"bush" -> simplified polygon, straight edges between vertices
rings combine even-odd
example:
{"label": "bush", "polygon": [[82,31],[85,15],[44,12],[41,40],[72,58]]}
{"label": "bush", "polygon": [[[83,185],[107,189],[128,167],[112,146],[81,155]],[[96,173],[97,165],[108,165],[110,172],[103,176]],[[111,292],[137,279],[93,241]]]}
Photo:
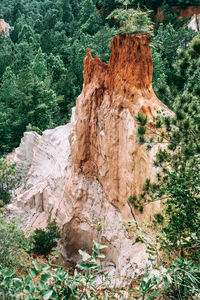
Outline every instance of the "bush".
{"label": "bush", "polygon": [[46,228],[45,230],[41,229],[36,229],[31,236],[32,244],[31,250],[34,254],[39,255],[43,255],[47,256],[51,251],[51,250],[57,246],[57,241],[55,240],[61,236],[58,228],[55,221],[54,221],[50,223],[49,223]]}
{"label": "bush", "polygon": [[[15,272],[12,272],[0,265],[0,299],[28,299],[26,300],[35,299],[47,300],[62,299],[91,299],[95,300],[100,299],[109,299],[106,292],[104,298],[96,296],[99,292],[95,283],[97,279],[97,271],[102,270],[98,260],[105,257],[101,252],[102,249],[106,247],[95,242],[94,243],[91,256],[83,251],[79,250],[79,252],[82,257],[82,261],[78,266],[79,269],[83,270],[85,274],[81,274],[76,268],[72,276],[61,267],[57,266],[57,268],[51,268],[51,265],[41,265],[34,261],[31,268],[28,269],[28,275],[21,278],[15,277]],[[101,274],[101,279],[103,280],[102,287],[110,280],[107,274]],[[102,290],[102,294],[104,294],[104,287]],[[54,228],[55,223],[53,225]]]}
{"label": "bush", "polygon": [[7,222],[2,216],[0,219],[0,264],[5,267],[9,267],[11,269],[18,267],[24,264],[25,258],[27,256],[26,251],[28,250],[29,246],[28,242],[23,231],[19,229],[15,221],[9,222]]}
{"label": "bush", "polygon": [[1,159],[0,157],[0,200],[2,200],[5,204],[9,203],[10,199],[10,191],[16,187],[17,180],[16,179],[16,165],[14,164],[9,164],[6,159],[7,158],[2,157]]}

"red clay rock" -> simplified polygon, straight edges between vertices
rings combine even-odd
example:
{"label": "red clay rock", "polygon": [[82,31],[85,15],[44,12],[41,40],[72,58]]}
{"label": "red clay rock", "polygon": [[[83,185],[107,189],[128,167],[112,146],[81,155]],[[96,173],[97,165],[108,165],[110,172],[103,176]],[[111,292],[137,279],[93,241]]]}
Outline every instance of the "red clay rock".
{"label": "red clay rock", "polygon": [[177,13],[180,17],[185,18],[189,18],[195,16],[193,15],[197,15],[200,14],[200,6],[189,6],[185,8],[181,8],[177,6],[174,6],[173,8],[173,12]]}
{"label": "red clay rock", "polygon": [[[125,34],[114,37],[111,43],[111,54],[108,66],[97,57],[93,58],[88,49],[84,64],[84,84],[82,94],[77,98],[76,111],[76,115],[77,119],[74,131],[71,137],[72,158],[74,163],[79,170],[89,177],[98,179],[111,203],[117,207],[126,219],[132,216],[127,202],[128,196],[141,192],[144,181],[146,177],[152,177],[155,172],[151,164],[156,151],[155,147],[150,153],[145,152],[144,147],[138,145],[136,141],[136,124],[135,117],[139,111],[147,115],[151,120],[158,110],[163,110],[170,114],[169,110],[155,95],[152,88],[152,81],[153,65],[151,53],[149,45],[150,36],[145,34]],[[147,215],[151,215],[148,210]]]}
{"label": "red clay rock", "polygon": [[[200,6],[190,6],[183,8],[177,7],[179,6],[174,6],[173,8],[172,6],[172,11],[180,16],[180,17],[184,19],[188,18],[192,18],[193,16],[198,15],[200,14]],[[155,18],[161,22],[163,22],[165,18],[161,9],[159,7],[158,9]]]}

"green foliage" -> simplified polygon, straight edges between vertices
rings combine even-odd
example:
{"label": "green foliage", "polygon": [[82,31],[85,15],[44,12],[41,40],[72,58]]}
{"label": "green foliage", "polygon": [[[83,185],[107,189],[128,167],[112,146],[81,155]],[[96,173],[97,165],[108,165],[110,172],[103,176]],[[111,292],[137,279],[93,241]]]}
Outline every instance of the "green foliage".
{"label": "green foliage", "polygon": [[[190,44],[189,48],[181,51],[179,60],[177,62],[176,67],[177,77],[179,78],[180,84],[180,89],[182,89],[182,93],[189,96],[190,93],[190,95],[198,97],[199,95],[199,75],[200,77],[199,70],[199,43],[200,39],[198,35],[197,37],[194,38]],[[196,106],[194,102],[192,106],[193,106],[196,112]]]}
{"label": "green foliage", "polygon": [[[5,154],[13,150],[19,143],[24,131],[36,128],[39,133],[55,126],[64,124],[69,121],[71,114],[71,108],[75,105],[75,100],[81,91],[83,80],[83,60],[88,46],[91,50],[92,55],[98,55],[103,61],[108,62],[110,53],[110,39],[116,34],[115,27],[118,27],[118,32],[152,32],[152,23],[148,9],[153,9],[155,13],[158,6],[162,5],[163,1],[149,1],[125,0],[121,1],[101,0],[87,0],[81,1],[75,0],[43,1],[37,0],[27,1],[23,0],[17,1],[1,0],[1,17],[12,26],[9,37],[0,36],[0,155]],[[169,9],[172,3],[166,0],[167,6],[166,18],[163,27],[159,26],[152,44],[154,64],[154,70],[153,85],[156,93],[161,100],[172,107],[174,96],[182,90],[188,80],[182,78],[179,72],[179,60],[182,53],[176,49],[186,48],[194,33],[186,27]],[[145,12],[139,10],[138,5],[142,8],[148,8]],[[105,19],[111,13],[115,18]],[[183,1],[174,1],[179,5],[183,5]],[[194,88],[198,89],[197,83]],[[185,59],[184,64],[188,65]]]}
{"label": "green foliage", "polygon": [[183,294],[187,298],[197,299],[200,295],[200,291],[199,270],[197,265],[195,265],[193,261],[182,258],[177,258],[168,268],[164,267],[155,268],[151,270],[142,278],[139,289],[143,296],[143,299],[154,299],[154,297],[162,296],[162,290],[159,288],[162,284],[163,288],[162,288],[166,295],[173,299],[182,299]]}
{"label": "green foliage", "polygon": [[98,55],[100,59],[104,62],[108,63],[110,56],[110,44],[111,40],[116,33],[115,29],[111,28],[106,24],[106,25],[99,30],[93,37],[91,41],[90,49],[92,54],[97,55]]}
{"label": "green foliage", "polygon": [[[197,86],[199,53],[199,37],[196,37],[192,42],[187,50],[183,51],[179,64],[178,71],[188,81],[183,88],[182,93],[175,98],[173,106],[174,110],[174,115],[167,116],[161,112],[154,120],[155,127],[149,126],[148,121],[144,123],[145,117],[137,116],[139,141],[150,147],[156,144],[162,145],[158,151],[153,165],[158,168],[157,179],[153,184],[148,178],[143,189],[143,193],[137,197],[137,207],[146,205],[151,202],[160,201],[163,203],[163,210],[161,214],[156,214],[153,223],[153,229],[157,231],[155,243],[158,252],[165,254],[160,261],[160,265],[165,268],[170,277],[170,281],[159,275],[162,281],[158,282],[152,276],[152,272],[148,271],[147,275],[141,283],[141,289],[143,289],[144,295],[149,295],[157,289],[161,283],[165,285],[164,288],[165,293],[176,298],[186,297],[184,298],[199,297],[200,291],[199,273],[200,255],[200,227],[199,184],[200,180],[199,173],[199,159],[200,147],[199,122],[200,106],[198,98]],[[148,254],[150,242],[140,233],[137,240],[146,244]],[[157,271],[158,265],[155,263],[152,268]]]}
{"label": "green foliage", "polygon": [[0,208],[3,208],[5,204],[3,200],[0,200]]}
{"label": "green foliage", "polygon": [[84,0],[82,4],[82,7],[80,12],[80,16],[79,23],[81,27],[81,31],[84,33],[90,34],[92,35],[96,33],[100,28],[101,23],[101,19],[99,15],[98,11],[94,4],[92,0]]}
{"label": "green foliage", "polygon": [[51,251],[51,250],[57,246],[57,241],[55,240],[61,237],[60,233],[55,221],[53,221],[49,223],[45,229],[46,230],[40,229],[35,229],[35,231],[31,234],[30,239],[30,240],[32,243],[31,249],[30,249],[34,254],[39,255],[43,255],[47,256]]}
{"label": "green foliage", "polygon": [[181,27],[176,28],[176,26],[170,23],[165,24],[160,24],[158,28],[157,32],[151,43],[152,55],[154,64],[153,79],[153,86],[154,90],[158,97],[160,99],[168,106],[173,110],[174,97],[177,96],[178,92],[182,90],[184,82],[186,78],[180,78],[177,72],[177,64],[179,60],[180,53],[180,49],[186,49],[189,43],[196,34],[193,30],[189,29],[190,28],[179,26]]}
{"label": "green foliage", "polygon": [[118,33],[148,33],[152,35],[153,35],[153,23],[150,18],[150,11],[144,11],[146,12],[141,11],[139,6],[137,10],[131,9],[127,9],[127,4],[129,2],[123,1],[123,5],[125,5],[126,9],[115,9],[107,18],[108,20],[113,18],[119,22],[119,28]]}
{"label": "green foliage", "polygon": [[64,23],[69,23],[73,21],[73,16],[71,4],[69,0],[62,0],[61,3],[62,19]]}
{"label": "green foliage", "polygon": [[16,165],[14,164],[9,164],[6,159],[7,158],[2,157],[0,160],[0,200],[5,204],[9,203],[10,199],[10,193],[12,189],[14,189],[17,183],[16,176]]}
{"label": "green foliage", "polygon": [[19,229],[16,221],[8,222],[2,217],[0,217],[0,263],[4,268],[7,267],[12,270],[16,267],[19,267],[25,265],[25,260],[27,256],[26,251],[28,251],[29,247],[29,243],[25,237],[25,235],[23,231]]}
{"label": "green foliage", "polygon": [[105,14],[109,14],[112,10],[116,9],[119,5],[119,4],[123,4],[124,6],[129,7],[137,8],[138,4],[143,8],[146,9],[146,8],[151,9],[157,12],[157,9],[163,6],[164,5],[173,6],[177,6],[181,8],[185,8],[189,6],[199,6],[199,0],[139,0],[141,1],[135,0],[114,0],[116,1],[110,0],[97,0],[97,2],[99,6],[104,8],[105,12]]}
{"label": "green foliage", "polygon": [[196,113],[196,123],[193,114],[190,114],[189,108],[192,102],[196,102],[194,97],[188,98],[186,94],[176,99],[176,104],[178,108],[174,117],[157,117],[156,120],[162,123],[162,131],[154,131],[146,125],[146,131],[139,130],[138,135],[142,135],[148,134],[155,135],[154,139],[150,141],[146,138],[145,142],[150,144],[159,143],[167,143],[169,146],[160,149],[156,156],[155,166],[160,168],[161,172],[157,174],[158,181],[154,183],[147,182],[144,187],[144,193],[139,198],[139,203],[152,202],[160,200],[166,200],[163,202],[164,208],[164,221],[162,231],[165,237],[162,242],[162,247],[167,248],[170,243],[171,250],[179,251],[183,256],[183,253],[194,252],[198,254],[199,250],[198,239],[199,241],[199,228],[200,224],[199,213],[199,194],[198,190],[199,182],[199,173],[198,164],[199,166],[198,151],[199,135],[196,127],[198,123],[198,116]]}
{"label": "green foliage", "polygon": [[[14,277],[14,273],[3,267],[0,268],[0,277],[1,281],[0,288],[0,295],[6,297],[7,300],[11,299],[14,294],[17,300],[19,296],[21,299],[39,299],[43,300],[54,299],[94,299],[94,300],[98,299],[95,295],[97,288],[95,282],[96,278],[95,272],[100,269],[97,259],[105,257],[99,251],[106,247],[94,242],[92,256],[88,255],[86,252],[80,251],[83,261],[84,262],[79,264],[80,268],[86,271],[86,276],[80,274],[76,269],[73,275],[71,275],[60,267],[53,269],[48,265],[41,265],[34,261],[32,267],[28,271],[28,275],[22,278]],[[104,277],[107,281],[107,276]],[[89,258],[89,262],[87,262]]]}

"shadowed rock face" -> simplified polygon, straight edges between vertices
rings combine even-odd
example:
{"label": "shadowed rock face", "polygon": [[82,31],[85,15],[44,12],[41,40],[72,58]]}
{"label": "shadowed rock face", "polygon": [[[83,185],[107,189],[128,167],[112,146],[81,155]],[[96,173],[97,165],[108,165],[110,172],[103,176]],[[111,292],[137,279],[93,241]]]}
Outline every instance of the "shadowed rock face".
{"label": "shadowed rock face", "polygon": [[[158,110],[163,110],[169,113],[167,108],[155,95],[152,88],[152,81],[153,65],[151,53],[149,45],[150,36],[142,34],[138,35],[124,34],[113,38],[111,45],[111,55],[108,65],[104,63],[97,57],[93,58],[88,49],[84,64],[84,84],[82,93],[77,100],[76,111],[77,120],[71,138],[72,158],[75,166],[83,172],[87,176],[93,178],[97,178],[102,185],[105,192],[110,202],[120,210],[125,218],[131,217],[127,202],[129,196],[141,192],[142,186],[146,177],[152,177],[154,172],[151,164],[156,149],[155,148],[148,154],[143,147],[139,146],[136,141],[136,127],[135,116],[140,112],[147,114],[151,120]],[[146,215],[150,216],[151,214],[148,210]]]}
{"label": "shadowed rock face", "polygon": [[[20,145],[10,157],[16,163],[23,182],[11,204],[7,206],[8,218],[17,217],[24,220],[23,228],[33,230],[38,227],[45,227],[51,220],[56,220],[63,233],[60,245],[63,256],[77,263],[78,257],[78,249],[90,251],[94,240],[107,246],[104,266],[117,280],[112,284],[121,285],[127,284],[130,279],[139,274],[147,261],[144,245],[132,245],[132,241],[127,236],[127,232],[121,226],[124,219],[133,219],[133,215],[127,202],[128,196],[141,192],[145,177],[154,177],[155,171],[151,164],[157,150],[155,146],[150,152],[146,152],[143,147],[138,145],[136,141],[136,127],[135,116],[139,112],[146,113],[151,121],[157,110],[164,110],[167,114],[172,113],[157,98],[153,92],[151,83],[153,68],[148,35],[125,35],[116,36],[112,41],[111,47],[112,51],[109,64],[102,63],[98,57],[92,58],[88,49],[84,64],[84,83],[82,92],[77,100],[76,109],[73,113],[71,122],[67,125],[44,131],[42,136],[30,132],[25,134]],[[137,221],[151,218],[152,214],[160,209],[159,204],[146,205],[143,215],[135,212]]]}

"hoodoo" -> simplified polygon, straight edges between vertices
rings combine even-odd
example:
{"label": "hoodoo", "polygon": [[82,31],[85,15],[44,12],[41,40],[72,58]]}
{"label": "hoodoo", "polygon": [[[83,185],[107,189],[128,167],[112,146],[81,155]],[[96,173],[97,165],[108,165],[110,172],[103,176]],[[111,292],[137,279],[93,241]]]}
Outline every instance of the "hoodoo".
{"label": "hoodoo", "polygon": [[78,249],[90,250],[94,240],[107,245],[106,256],[104,267],[115,275],[116,283],[121,285],[134,277],[145,264],[147,259],[143,245],[134,246],[121,225],[125,219],[132,219],[134,213],[138,222],[150,217],[159,208],[159,204],[146,206],[143,214],[139,214],[130,209],[127,200],[130,195],[141,192],[145,177],[154,177],[155,171],[151,165],[156,151],[155,146],[150,152],[146,152],[143,146],[137,144],[135,116],[140,112],[147,114],[150,121],[157,111],[162,110],[169,114],[171,113],[164,104],[159,101],[152,90],[152,79],[153,65],[149,44],[150,36],[143,34],[123,34],[113,38],[111,45],[111,55],[108,65],[104,63],[97,57],[93,58],[88,49],[84,64],[84,83],[82,93],[77,99],[76,108],[73,113],[71,123],[51,130],[46,130],[41,137],[33,132],[26,133],[19,146],[12,155],[12,160],[16,162],[18,170],[21,174],[23,181],[12,202],[7,208],[8,212],[8,217],[17,216],[24,220],[23,228],[33,229],[43,226],[55,219],[62,231],[61,250],[64,257],[76,261],[78,257]]}
{"label": "hoodoo", "polygon": [[82,93],[77,100],[76,111],[76,116],[77,120],[74,129],[71,140],[73,161],[76,167],[82,171],[86,176],[95,177],[101,183],[106,194],[111,203],[118,207],[125,218],[130,217],[130,210],[127,204],[127,200],[130,195],[140,192],[145,179],[153,176],[152,161],[155,149],[148,154],[143,148],[137,144],[135,116],[140,112],[145,113],[150,119],[159,111],[163,110],[169,113],[168,109],[155,95],[152,88],[152,81],[153,65],[151,53],[149,45],[150,40],[150,36],[145,34],[123,34],[113,38],[111,45],[111,54],[108,66],[97,57],[93,58],[88,49],[84,64],[84,84]]}

